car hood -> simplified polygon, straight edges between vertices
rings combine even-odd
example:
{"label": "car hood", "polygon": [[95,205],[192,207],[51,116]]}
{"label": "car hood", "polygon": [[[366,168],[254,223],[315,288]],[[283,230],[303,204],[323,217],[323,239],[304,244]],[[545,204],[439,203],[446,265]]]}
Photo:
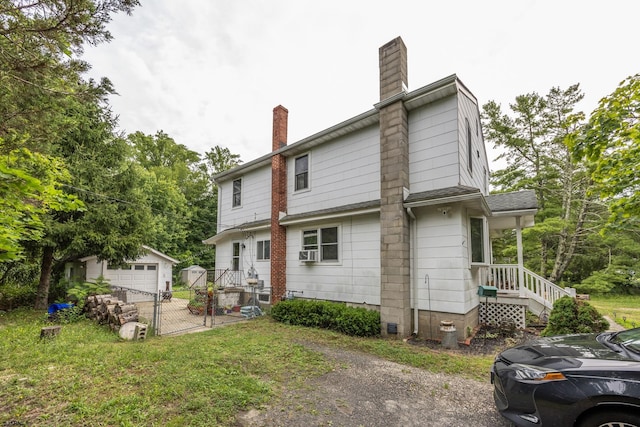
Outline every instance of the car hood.
{"label": "car hood", "polygon": [[595,360],[624,361],[631,360],[623,354],[614,351],[600,342],[606,337],[606,335],[588,334],[579,334],[543,338],[515,347],[505,350],[498,358],[510,364],[514,363],[544,366],[556,369],[568,368],[581,366],[585,363],[594,365]]}

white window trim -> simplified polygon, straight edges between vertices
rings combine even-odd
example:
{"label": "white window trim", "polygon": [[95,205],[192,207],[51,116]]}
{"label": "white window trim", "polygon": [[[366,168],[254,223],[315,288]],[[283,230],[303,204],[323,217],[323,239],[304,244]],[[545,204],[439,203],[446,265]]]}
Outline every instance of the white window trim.
{"label": "white window trim", "polygon": [[[294,194],[298,194],[307,192],[311,191],[311,152],[306,152],[294,157],[293,166],[293,181],[292,186]],[[295,164],[297,159],[302,157],[307,155],[307,187],[303,189],[296,190],[296,175]]]}
{"label": "white window trim", "polygon": [[464,130],[465,134],[465,138],[468,152],[467,155],[467,168],[469,173],[473,176],[473,164],[474,160],[473,151],[473,141],[471,127],[469,119],[465,117],[465,128]]}
{"label": "white window trim", "polygon": [[[256,261],[259,262],[270,262],[271,250],[271,240],[269,239],[263,239],[261,240],[257,240],[256,243]],[[258,249],[258,245],[261,241],[263,244],[263,248],[262,255],[264,255],[264,242],[268,242],[267,241],[269,242],[269,258],[259,258],[260,253]]]}
{"label": "white window trim", "polygon": [[[490,264],[489,244],[488,223],[486,217],[482,216],[472,215],[468,217],[468,243],[469,241],[468,250],[469,263],[471,267],[484,266],[489,266]],[[483,241],[483,262],[473,262],[473,243],[471,227],[471,219],[482,219]]]}
{"label": "white window trim", "polygon": [[[337,224],[330,224],[313,227],[305,227],[300,230],[300,250],[304,250],[304,231],[316,230],[318,238],[318,249],[317,247],[318,255],[318,260],[313,264],[328,265],[342,265],[342,250],[343,246],[341,225]],[[337,252],[338,260],[322,260],[321,257],[322,253],[321,248],[321,229],[336,228],[337,230]],[[308,263],[300,261],[299,264],[303,265]]]}
{"label": "white window trim", "polygon": [[[241,178],[233,179],[231,182],[231,205],[232,209],[237,209],[242,208],[243,202],[244,185],[244,181],[243,177],[239,177]],[[240,181],[240,202],[239,204],[234,206],[234,184],[236,181]]]}

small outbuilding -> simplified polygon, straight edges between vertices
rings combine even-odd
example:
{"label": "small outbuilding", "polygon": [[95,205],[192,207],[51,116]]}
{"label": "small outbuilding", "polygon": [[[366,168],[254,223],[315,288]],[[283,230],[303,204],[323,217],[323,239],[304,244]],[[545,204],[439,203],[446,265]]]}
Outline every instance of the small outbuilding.
{"label": "small outbuilding", "polygon": [[99,261],[95,255],[86,257],[80,259],[81,265],[77,266],[71,265],[66,273],[66,277],[78,276],[73,272],[74,266],[76,273],[79,269],[83,272],[82,280],[93,282],[100,276],[109,281],[110,285],[123,287],[143,292],[134,296],[135,300],[141,301],[150,299],[145,293],[154,294],[160,291],[172,291],[172,267],[180,261],[147,246],[142,246],[147,253],[134,260],[128,261],[126,265],[117,267],[110,265],[105,261]]}
{"label": "small outbuilding", "polygon": [[181,270],[180,276],[181,282],[191,288],[193,287],[200,288],[205,288],[207,283],[207,270],[204,268],[197,265],[192,265],[188,267]]}

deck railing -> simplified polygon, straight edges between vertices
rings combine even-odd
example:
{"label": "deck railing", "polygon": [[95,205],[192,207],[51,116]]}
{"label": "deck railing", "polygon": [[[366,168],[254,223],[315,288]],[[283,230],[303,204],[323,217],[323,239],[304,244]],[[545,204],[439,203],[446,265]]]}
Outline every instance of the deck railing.
{"label": "deck railing", "polygon": [[226,269],[218,269],[214,270],[207,270],[207,281],[213,283],[217,287],[234,287],[243,286],[243,271]]}
{"label": "deck railing", "polygon": [[487,284],[497,287],[499,292],[503,293],[518,294],[535,300],[551,309],[555,301],[564,296],[575,296],[575,290],[568,288],[561,288],[548,280],[523,267],[523,282],[521,287],[519,280],[519,269],[517,265],[499,264],[489,265],[487,277]]}

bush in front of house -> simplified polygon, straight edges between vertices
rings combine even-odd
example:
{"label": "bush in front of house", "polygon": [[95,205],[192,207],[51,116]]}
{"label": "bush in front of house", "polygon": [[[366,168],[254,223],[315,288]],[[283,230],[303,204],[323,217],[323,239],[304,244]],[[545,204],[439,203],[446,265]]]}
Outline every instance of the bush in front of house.
{"label": "bush in front of house", "polygon": [[546,336],[579,333],[595,333],[602,332],[608,329],[609,324],[595,308],[585,301],[565,296],[556,301],[549,317],[549,321],[546,328],[542,331],[541,335]]}
{"label": "bush in front of house", "polygon": [[380,334],[380,316],[378,312],[362,308],[348,307],[342,303],[324,301],[297,299],[280,301],[271,310],[271,316],[278,321],[287,324],[328,329],[353,336],[376,336]]}

